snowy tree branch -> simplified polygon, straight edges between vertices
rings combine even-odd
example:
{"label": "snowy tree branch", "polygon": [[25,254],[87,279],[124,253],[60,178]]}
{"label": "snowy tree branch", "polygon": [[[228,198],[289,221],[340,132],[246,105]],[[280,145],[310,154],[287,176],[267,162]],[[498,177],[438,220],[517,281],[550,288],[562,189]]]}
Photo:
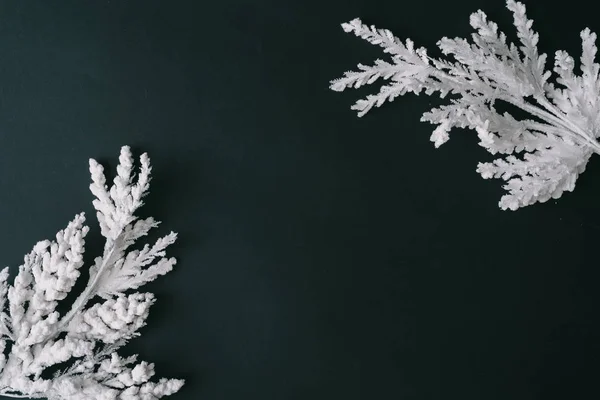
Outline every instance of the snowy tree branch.
{"label": "snowy tree branch", "polygon": [[[90,160],[91,190],[96,198],[93,202],[103,235],[106,239],[103,254],[94,261],[86,287],[76,299],[68,312],[61,316],[56,309],[58,302],[65,299],[77,280],[84,263],[85,237],[89,230],[82,212],[51,240],[39,241],[25,258],[12,285],[7,284],[8,268],[0,271],[0,395],[17,398],[47,398],[51,400],[85,400],[92,399],[113,400],[156,399],[176,393],[183,386],[184,380],[162,378],[157,381],[150,380],[154,374],[153,365],[143,361],[134,365],[137,357],[121,358],[116,351],[130,339],[139,335],[139,329],[145,325],[149,310],[155,299],[151,293],[128,292],[172,270],[176,259],[166,257],[166,248],[176,240],[176,234],[171,233],[140,250],[127,251],[129,247],[159,224],[154,218],[138,219],[134,212],[143,204],[142,198],[148,193],[151,172],[150,161],[145,153],[140,158],[140,168],[136,177],[133,171],[134,161],[128,146],[121,149],[117,173],[112,186],[108,189],[102,166],[94,160]],[[71,367],[55,372],[53,379],[41,378],[45,369],[71,361]],[[104,301],[88,306],[89,301],[98,296]],[[10,351],[4,351],[10,342]]]}
{"label": "snowy tree branch", "polygon": [[[477,169],[484,178],[500,178],[506,181],[504,187],[508,192],[500,201],[500,208],[513,210],[538,202],[560,197],[564,191],[573,191],[577,179],[593,153],[600,153],[600,144],[597,139],[600,135],[600,66],[594,61],[597,52],[596,35],[586,28],[582,33],[581,75],[575,75],[573,58],[564,51],[556,51],[553,71],[545,70],[546,55],[538,52],[539,35],[532,29],[533,21],[527,18],[525,5],[514,0],[506,0],[506,6],[512,13],[520,45],[508,42],[505,34],[480,10],[471,15],[470,24],[475,30],[470,41],[462,38],[441,38],[437,44],[444,57],[438,59],[430,57],[424,47],[416,48],[410,39],[402,41],[387,30],[365,25],[359,18],[341,25],[344,30],[380,47],[392,58],[388,61],[378,60],[371,66],[359,64],[358,71],[350,71],[331,82],[331,90],[340,91],[374,83],[378,80],[386,81],[380,91],[356,102],[352,107],[360,116],[408,92],[432,94],[437,92],[441,98],[450,97],[450,104],[425,112],[421,120],[437,125],[429,139],[438,147],[450,139],[449,132],[455,127],[475,130],[482,146],[491,153],[505,155],[493,162],[480,164]],[[498,101],[508,103],[530,114],[532,119],[517,120],[509,113],[500,114],[494,106]]]}

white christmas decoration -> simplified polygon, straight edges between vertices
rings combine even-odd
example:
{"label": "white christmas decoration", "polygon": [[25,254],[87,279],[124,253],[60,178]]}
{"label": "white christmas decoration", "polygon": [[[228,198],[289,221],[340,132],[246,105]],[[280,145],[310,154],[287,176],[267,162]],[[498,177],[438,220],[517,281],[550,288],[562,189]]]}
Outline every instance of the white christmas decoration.
{"label": "white christmas decoration", "polygon": [[105,242],[103,254],[95,259],[90,268],[87,285],[74,301],[69,311],[61,315],[56,309],[59,302],[65,299],[82,272],[85,239],[88,230],[83,213],[76,216],[52,241],[39,241],[25,258],[11,286],[8,282],[8,267],[0,271],[0,395],[21,398],[46,398],[52,400],[152,400],[176,393],[183,386],[184,380],[163,378],[151,382],[154,373],[153,364],[137,361],[137,356],[121,357],[115,352],[130,339],[139,335],[138,331],[145,323],[150,307],[155,301],[153,294],[130,291],[172,270],[176,260],[165,256],[165,249],[176,240],[176,234],[172,232],[151,245],[146,244],[138,251],[129,248],[160,223],[152,218],[140,219],[133,214],[143,205],[143,197],[148,193],[151,169],[149,156],[141,155],[139,172],[134,174],[132,153],[126,145],[121,151],[114,184],[108,189],[102,166],[91,158],[89,163],[92,181],[90,188],[96,198],[93,203]]}
{"label": "white christmas decoration", "polygon": [[[437,93],[443,98],[449,95],[449,104],[434,108],[423,114],[421,119],[437,125],[430,138],[437,148],[449,139],[449,131],[454,127],[474,129],[480,139],[479,144],[490,152],[501,156],[492,162],[479,164],[477,170],[485,178],[501,178],[506,181],[504,187],[508,192],[499,202],[500,208],[515,210],[521,207],[559,197],[565,191],[573,191],[578,174],[583,172],[591,155],[600,152],[600,145],[597,140],[600,133],[600,96],[599,65],[594,62],[597,49],[595,45],[596,35],[586,28],[581,32],[582,50],[580,61],[580,74],[575,73],[575,60],[564,51],[556,51],[553,73],[545,69],[546,55],[537,53],[538,35],[532,29],[532,20],[527,19],[525,5],[513,0],[507,0],[507,8],[512,12],[520,46],[510,43],[495,23],[488,20],[486,14],[480,10],[471,15],[470,23],[476,32],[472,34],[471,40],[445,37],[436,42],[445,58],[432,58],[423,47],[416,48],[410,39],[402,41],[387,30],[365,25],[358,18],[342,25],[344,30],[383,48],[391,57],[390,61],[378,60],[371,66],[359,64],[358,71],[346,72],[344,76],[331,82],[331,90],[340,91],[352,87],[356,88],[381,80],[385,81],[379,92],[357,101],[352,107],[361,117],[371,109],[408,92],[432,94]],[[494,108],[502,103],[511,105],[529,113],[529,119],[518,119],[507,112],[501,113]]]}

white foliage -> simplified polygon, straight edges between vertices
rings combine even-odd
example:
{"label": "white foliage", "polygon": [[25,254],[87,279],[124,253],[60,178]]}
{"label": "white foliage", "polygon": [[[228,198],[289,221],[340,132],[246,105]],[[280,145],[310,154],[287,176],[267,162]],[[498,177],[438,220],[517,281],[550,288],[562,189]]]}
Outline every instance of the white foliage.
{"label": "white foliage", "polygon": [[[163,378],[153,381],[154,365],[142,361],[136,364],[137,357],[122,358],[115,352],[131,338],[139,335],[139,329],[144,326],[149,310],[155,299],[151,293],[128,292],[170,271],[175,263],[175,259],[166,257],[166,248],[177,239],[174,232],[139,250],[129,250],[130,246],[160,223],[151,218],[139,219],[133,214],[143,203],[142,199],[148,192],[151,172],[150,161],[145,153],[140,158],[140,169],[136,175],[133,171],[133,158],[128,146],[121,149],[117,173],[112,186],[108,189],[102,166],[94,160],[90,160],[91,183],[90,188],[96,198],[93,202],[102,233],[106,240],[102,256],[96,258],[90,269],[87,285],[73,303],[69,311],[62,315],[56,310],[58,303],[67,297],[80,275],[80,270],[84,264],[85,238],[88,231],[83,213],[76,216],[52,241],[46,240],[38,242],[30,253],[26,255],[12,284],[8,284],[8,267],[0,271],[0,395],[11,397],[46,398],[53,400],[152,400],[176,393],[183,386],[184,380]],[[56,369],[53,378],[41,377],[48,367]],[[95,297],[101,301],[90,304]]]}
{"label": "white foliage", "polygon": [[[342,91],[350,87],[357,88],[383,79],[384,84],[378,93],[357,101],[352,107],[361,116],[371,110],[408,92],[432,94],[438,93],[441,98],[449,96],[449,104],[434,108],[423,114],[421,120],[437,124],[430,139],[437,148],[448,140],[450,130],[456,127],[476,130],[481,145],[492,154],[503,156],[490,163],[479,163],[477,170],[484,178],[500,178],[506,181],[504,188],[509,192],[500,199],[500,208],[514,210],[521,207],[559,197],[565,191],[573,191],[577,177],[584,171],[591,154],[600,152],[600,145],[596,140],[600,134],[600,66],[594,62],[596,51],[596,35],[588,29],[581,31],[582,51],[579,76],[574,71],[575,61],[566,51],[556,51],[553,72],[545,70],[546,54],[538,54],[538,34],[532,30],[532,20],[527,19],[525,5],[513,0],[507,0],[507,7],[512,13],[520,46],[510,43],[494,22],[488,21],[485,13],[480,10],[471,15],[470,24],[475,30],[470,40],[459,38],[442,38],[437,44],[445,58],[431,58],[425,48],[416,48],[410,38],[403,42],[387,30],[365,25],[358,18],[342,25],[344,30],[383,48],[391,57],[390,61],[377,60],[370,67],[359,63],[357,71],[346,72],[344,76],[331,82],[331,90]],[[517,107],[530,114],[530,119],[518,120],[509,113],[499,113],[494,106],[502,102]]]}

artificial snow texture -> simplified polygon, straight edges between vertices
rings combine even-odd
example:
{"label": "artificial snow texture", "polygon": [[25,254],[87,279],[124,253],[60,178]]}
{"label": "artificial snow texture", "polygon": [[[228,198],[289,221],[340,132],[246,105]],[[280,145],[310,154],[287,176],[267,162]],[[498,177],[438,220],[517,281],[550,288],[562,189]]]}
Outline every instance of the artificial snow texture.
{"label": "artificial snow texture", "polygon": [[[153,400],[176,393],[183,386],[184,380],[161,378],[153,382],[154,365],[145,361],[137,362],[137,356],[121,357],[116,351],[139,333],[155,300],[152,294],[131,291],[172,270],[176,259],[166,257],[165,249],[176,240],[176,234],[172,232],[151,245],[146,244],[139,250],[130,250],[131,246],[160,223],[152,218],[140,219],[134,215],[148,191],[151,171],[150,161],[146,153],[141,156],[138,174],[133,171],[133,158],[129,147],[124,146],[121,150],[116,176],[111,187],[107,187],[103,167],[94,160],[90,160],[91,191],[96,198],[93,203],[105,242],[103,254],[95,259],[89,270],[89,279],[85,288],[74,301],[69,311],[61,315],[56,309],[58,303],[67,297],[81,273],[86,235],[88,231],[83,213],[78,215],[52,240],[39,241],[25,258],[12,285],[8,284],[8,267],[0,271],[0,396],[26,398],[46,398],[51,400]],[[41,376],[47,368],[54,368],[53,378]],[[90,305],[93,298],[100,301]]]}
{"label": "artificial snow texture", "polygon": [[[520,45],[511,44],[495,23],[488,20],[486,14],[480,10],[471,15],[470,24],[475,30],[470,39],[443,37],[437,44],[445,58],[431,58],[424,47],[417,48],[409,38],[402,42],[388,30],[365,25],[358,18],[342,25],[344,30],[382,48],[392,58],[387,61],[377,59],[373,65],[358,64],[358,71],[345,72],[344,76],[331,82],[331,89],[338,91],[359,87],[381,80],[385,81],[380,91],[356,102],[352,107],[361,116],[370,110],[409,92],[431,95],[437,93],[442,98],[449,97],[449,104],[435,108],[423,114],[421,120],[437,124],[430,138],[436,148],[448,141],[452,127],[467,128],[476,131],[481,147],[500,157],[491,162],[479,163],[477,170],[483,178],[502,178],[508,193],[501,198],[499,207],[513,210],[538,202],[560,197],[564,191],[573,191],[578,175],[583,172],[591,155],[600,152],[600,145],[596,140],[600,134],[600,96],[599,65],[594,62],[597,49],[595,43],[596,35],[586,28],[581,32],[582,50],[579,66],[580,74],[575,73],[575,60],[564,51],[556,51],[553,72],[546,70],[546,54],[538,54],[538,34],[532,30],[532,20],[527,19],[525,5],[513,0],[507,0],[507,7],[512,13]],[[503,103],[519,108],[530,115],[530,119],[517,119],[509,113],[496,111],[495,105]]]}

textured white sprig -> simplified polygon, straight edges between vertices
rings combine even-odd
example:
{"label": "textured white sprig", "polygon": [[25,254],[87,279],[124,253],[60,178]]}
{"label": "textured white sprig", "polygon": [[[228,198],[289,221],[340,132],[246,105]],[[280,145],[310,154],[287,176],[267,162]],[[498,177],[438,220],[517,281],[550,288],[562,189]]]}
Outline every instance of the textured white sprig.
{"label": "textured white sprig", "polygon": [[[90,268],[87,285],[73,303],[69,311],[62,315],[56,310],[58,303],[67,297],[80,275],[84,263],[85,239],[88,230],[83,213],[78,215],[52,240],[39,241],[25,258],[12,284],[8,284],[8,267],[0,271],[0,394],[8,397],[45,398],[52,400],[152,400],[176,393],[183,386],[184,380],[161,378],[153,382],[154,366],[146,362],[136,362],[137,356],[122,358],[116,351],[130,339],[139,335],[139,329],[145,325],[150,306],[155,302],[153,294],[130,291],[170,271],[176,259],[166,257],[166,248],[177,239],[174,232],[137,251],[129,248],[160,223],[152,218],[138,219],[134,212],[143,205],[143,197],[148,193],[151,169],[149,157],[145,154],[141,155],[139,173],[133,171],[134,161],[129,147],[124,146],[121,150],[116,176],[111,187],[107,187],[103,167],[94,160],[90,160],[91,190],[96,198],[93,202],[103,236],[106,240],[102,256],[96,258]],[[54,370],[52,379],[43,373]],[[100,300],[92,304],[92,299]]]}
{"label": "textured white sprig", "polygon": [[[370,110],[409,92],[417,94],[424,92],[428,95],[438,93],[441,98],[449,97],[449,104],[434,108],[423,114],[421,120],[437,124],[430,138],[436,148],[447,141],[452,127],[474,129],[479,139],[479,144],[492,154],[500,154],[501,158],[488,163],[479,163],[477,170],[484,178],[500,178],[506,181],[504,187],[508,192],[499,202],[500,208],[515,210],[521,207],[559,197],[566,191],[573,191],[577,177],[584,171],[591,154],[600,152],[600,145],[597,140],[600,133],[600,94],[599,65],[594,61],[597,49],[595,43],[596,35],[587,28],[581,32],[582,50],[579,76],[574,71],[575,60],[565,51],[556,51],[553,73],[545,69],[546,55],[538,53],[538,34],[532,30],[532,20],[527,19],[525,5],[513,0],[507,0],[507,7],[512,13],[520,45],[511,44],[495,23],[488,20],[486,14],[480,10],[471,15],[470,24],[475,30],[470,40],[459,38],[443,38],[436,43],[445,57],[431,58],[424,47],[416,48],[410,39],[402,41],[387,30],[365,25],[358,18],[342,25],[344,30],[383,48],[391,57],[390,61],[377,60],[370,67],[359,63],[357,71],[346,72],[344,76],[331,82],[331,89],[338,91],[370,84],[378,80],[385,81],[380,91],[356,102],[352,107],[361,116]],[[501,103],[510,104],[530,114],[530,119],[517,119],[508,112],[501,113],[494,107]]]}

